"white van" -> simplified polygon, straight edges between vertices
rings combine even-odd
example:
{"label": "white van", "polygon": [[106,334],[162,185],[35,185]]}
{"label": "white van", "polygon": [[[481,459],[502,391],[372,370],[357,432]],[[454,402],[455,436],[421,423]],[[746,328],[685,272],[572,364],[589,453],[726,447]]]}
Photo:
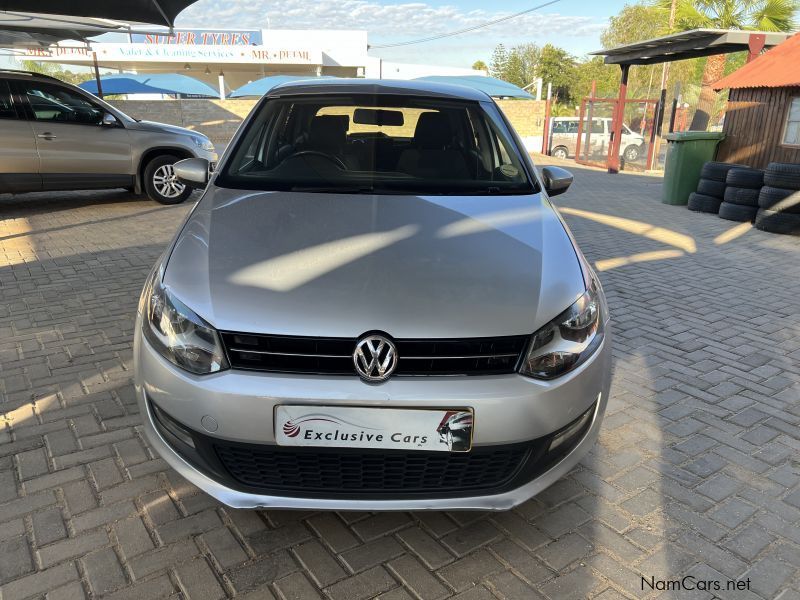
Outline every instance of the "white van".
{"label": "white van", "polygon": [[[552,131],[549,155],[559,158],[570,158],[575,156],[578,138],[579,117],[553,117],[552,122]],[[607,154],[611,139],[612,119],[607,117],[597,117],[592,119],[592,126],[590,135],[588,135],[590,147],[590,155]],[[646,142],[643,136],[632,131],[629,126],[623,123],[622,128],[622,142],[620,146],[620,156],[629,162],[635,162],[645,154],[646,148]],[[584,137],[581,145],[583,153],[587,136],[586,126],[584,128]]]}

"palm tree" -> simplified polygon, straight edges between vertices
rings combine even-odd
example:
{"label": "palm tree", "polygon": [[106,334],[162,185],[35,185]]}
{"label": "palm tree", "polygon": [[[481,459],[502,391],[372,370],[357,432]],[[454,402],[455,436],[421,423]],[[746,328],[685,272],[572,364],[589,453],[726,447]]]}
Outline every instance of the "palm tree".
{"label": "palm tree", "polygon": [[[679,31],[700,28],[751,30],[765,31],[793,31],[795,27],[794,17],[800,8],[800,0],[677,0],[675,19],[675,29]],[[717,95],[710,86],[724,75],[727,56],[722,54],[708,57],[704,68],[700,95],[697,108],[691,124],[691,130],[705,130],[708,125]],[[673,0],[656,0],[657,5],[668,12]]]}

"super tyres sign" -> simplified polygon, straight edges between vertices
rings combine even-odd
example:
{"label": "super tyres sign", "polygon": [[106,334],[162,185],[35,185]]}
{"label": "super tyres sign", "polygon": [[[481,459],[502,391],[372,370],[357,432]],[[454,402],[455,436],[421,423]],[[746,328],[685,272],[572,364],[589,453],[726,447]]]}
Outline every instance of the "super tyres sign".
{"label": "super tyres sign", "polygon": [[175,30],[173,36],[148,33],[131,33],[130,42],[138,44],[166,45],[237,46],[262,45],[262,34],[260,30],[214,30],[192,29]]}

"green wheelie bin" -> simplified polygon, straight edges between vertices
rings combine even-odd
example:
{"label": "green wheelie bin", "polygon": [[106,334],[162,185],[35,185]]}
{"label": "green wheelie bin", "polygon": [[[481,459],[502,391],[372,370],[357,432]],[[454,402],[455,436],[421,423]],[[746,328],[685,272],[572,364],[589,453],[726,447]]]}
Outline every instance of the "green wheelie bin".
{"label": "green wheelie bin", "polygon": [[668,143],[662,192],[662,202],[666,204],[681,205],[687,204],[690,193],[695,192],[700,178],[701,169],[706,162],[713,160],[716,152],[717,146],[724,137],[723,132],[710,132],[690,131],[669,134],[664,137]]}

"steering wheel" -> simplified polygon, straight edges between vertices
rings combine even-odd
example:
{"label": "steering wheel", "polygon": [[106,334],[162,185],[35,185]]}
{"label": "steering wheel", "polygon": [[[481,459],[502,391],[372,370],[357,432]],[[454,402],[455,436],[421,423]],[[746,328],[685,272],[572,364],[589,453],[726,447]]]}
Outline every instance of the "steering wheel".
{"label": "steering wheel", "polygon": [[328,160],[332,162],[339,168],[343,170],[347,170],[345,163],[339,158],[325,153],[320,151],[312,150],[306,150],[297,152],[288,157],[290,159],[307,156],[317,156]]}

